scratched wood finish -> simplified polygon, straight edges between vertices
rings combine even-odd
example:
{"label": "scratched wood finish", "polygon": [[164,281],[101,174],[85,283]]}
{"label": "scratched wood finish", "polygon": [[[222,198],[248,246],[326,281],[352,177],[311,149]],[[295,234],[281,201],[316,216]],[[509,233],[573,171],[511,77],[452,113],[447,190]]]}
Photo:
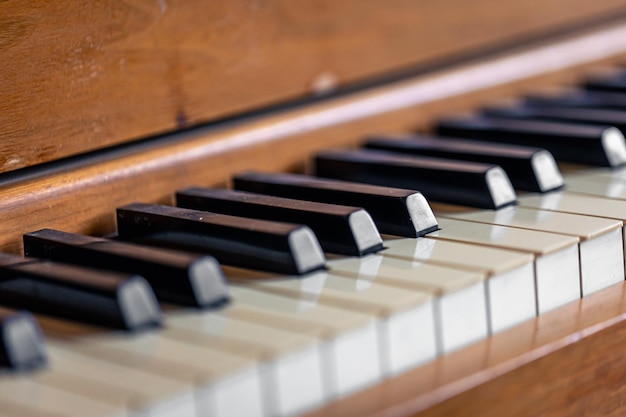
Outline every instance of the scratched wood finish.
{"label": "scratched wood finish", "polygon": [[307,97],[319,89],[340,86],[500,44],[540,35],[543,31],[581,24],[587,20],[626,12],[626,0],[530,0],[511,2],[492,0],[267,0],[232,0],[227,2],[174,0],[81,1],[2,0],[0,6],[0,173],[220,118],[292,99]]}

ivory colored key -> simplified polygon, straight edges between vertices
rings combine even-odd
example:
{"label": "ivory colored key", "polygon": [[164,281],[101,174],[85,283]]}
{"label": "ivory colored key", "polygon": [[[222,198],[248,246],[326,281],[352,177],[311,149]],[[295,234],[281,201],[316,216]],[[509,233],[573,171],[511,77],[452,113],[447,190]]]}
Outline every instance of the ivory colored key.
{"label": "ivory colored key", "polygon": [[126,409],[113,406],[106,403],[43,384],[34,380],[29,375],[2,374],[0,378],[0,401],[48,415],[67,417],[120,417],[129,416]]}
{"label": "ivory colored key", "polygon": [[428,235],[431,238],[476,244],[534,254],[535,285],[537,292],[537,311],[539,315],[576,299],[580,298],[580,272],[578,256],[578,245],[579,241],[577,237],[524,229],[452,219],[441,217],[439,221],[441,229]]}
{"label": "ivory colored key", "polygon": [[49,343],[50,365],[45,371],[32,374],[33,380],[49,386],[109,404],[122,409],[127,409],[130,414],[148,417],[163,417],[172,415],[183,417],[193,417],[197,415],[193,394],[192,386],[172,379],[123,366],[101,359],[82,355],[72,351],[58,341]]}
{"label": "ivory colored key", "polygon": [[319,178],[305,175],[272,173],[249,172],[235,176],[233,180],[234,188],[252,192],[289,198],[333,204],[348,205],[353,205],[364,208],[372,217],[378,229],[382,233],[408,237],[419,237],[437,229],[437,222],[428,203],[422,194],[416,191],[407,189],[378,186],[353,182]]}
{"label": "ivory colored key", "polygon": [[224,315],[293,332],[314,335],[320,339],[324,382],[331,397],[345,395],[370,385],[381,379],[382,375],[378,333],[379,320],[366,314],[316,303],[308,300],[301,300],[269,293],[238,285],[232,285],[231,290],[234,299],[228,307],[219,312]]}
{"label": "ivory colored key", "polygon": [[554,211],[613,219],[623,222],[626,222],[626,202],[619,199],[605,198],[602,196],[584,195],[565,191],[545,194],[541,197],[537,195],[531,194],[525,196],[520,202],[520,207],[529,207],[538,209]]}
{"label": "ivory colored key", "polygon": [[423,291],[433,294],[435,302],[437,335],[442,353],[448,353],[488,336],[488,324],[486,294],[485,288],[486,274],[428,264],[417,261],[410,261],[378,255],[371,255],[361,259],[350,258],[333,260],[327,264],[333,273],[361,281],[378,283],[414,291]]}
{"label": "ivory colored key", "polygon": [[[616,220],[621,223],[623,240],[622,245],[622,252],[626,246],[626,231],[624,224],[626,221],[626,201],[621,201],[617,199],[611,199],[594,196],[590,196],[566,192],[560,192],[548,193],[543,198],[533,195],[525,196],[521,205],[522,206],[545,210],[599,217]],[[621,278],[624,279],[624,274],[622,270]]]}
{"label": "ivory colored key", "polygon": [[163,334],[173,339],[199,346],[206,346],[239,355],[262,363],[261,382],[268,415],[292,415],[304,412],[320,405],[330,398],[329,393],[325,392],[319,341],[312,337],[240,320],[212,312],[177,312],[168,314],[166,321],[168,328]]}
{"label": "ivory colored key", "polygon": [[622,238],[622,222],[608,219],[520,207],[511,207],[496,211],[474,211],[440,214],[440,217],[448,217],[479,222],[555,233],[577,237],[580,241],[579,246],[579,252],[581,279],[581,296],[585,296],[620,281],[624,279],[624,258]]}
{"label": "ivory colored key", "polygon": [[600,175],[595,175],[587,176],[581,174],[568,176],[567,193],[575,193],[611,199],[626,200],[626,180],[618,175],[614,176],[608,175],[604,176]]}
{"label": "ivory colored key", "polygon": [[438,350],[435,333],[434,308],[432,295],[425,292],[411,291],[371,282],[370,280],[356,280],[325,272],[317,272],[299,280],[291,279],[266,279],[260,280],[243,273],[237,276],[228,273],[229,281],[244,283],[256,289],[293,297],[303,302],[320,303],[363,313],[380,318],[379,333],[381,337],[379,344],[383,353],[383,373],[387,375],[397,373],[434,358]]}
{"label": "ivory colored key", "polygon": [[53,414],[50,410],[44,411],[39,411],[19,404],[6,402],[0,399],[0,416],[5,417],[60,417],[60,415],[55,413]]}
{"label": "ivory colored key", "polygon": [[611,169],[605,168],[600,168],[586,169],[582,170],[575,166],[565,170],[565,178],[568,180],[574,178],[580,178],[586,180],[595,180],[600,179],[603,181],[611,180],[618,181],[622,181],[626,182],[626,168]]}
{"label": "ivory colored key", "polygon": [[425,238],[411,239],[386,240],[385,244],[388,248],[380,254],[412,261],[415,260],[474,271],[486,273],[488,278],[486,285],[490,330],[493,334],[536,316],[536,295],[533,262],[534,258],[532,254],[515,252],[508,250],[485,247],[476,245]]}
{"label": "ivory colored key", "polygon": [[173,379],[194,386],[194,397],[197,414],[224,417],[239,415],[266,416],[262,401],[260,377],[257,363],[244,357],[170,339],[154,333],[129,336],[117,334],[108,334],[100,336],[92,336],[67,343],[66,347],[76,352],[127,367]]}

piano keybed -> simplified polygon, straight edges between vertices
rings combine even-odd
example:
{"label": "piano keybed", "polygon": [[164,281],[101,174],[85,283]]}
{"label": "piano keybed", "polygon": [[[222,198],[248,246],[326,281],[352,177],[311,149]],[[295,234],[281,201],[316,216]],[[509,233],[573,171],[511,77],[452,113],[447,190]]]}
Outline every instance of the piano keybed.
{"label": "piano keybed", "polygon": [[[516,389],[528,389],[526,399],[541,395],[532,387],[542,369],[547,380],[556,373],[546,358],[557,357],[575,370],[592,368],[584,356],[595,344],[606,343],[606,353],[626,335],[624,325],[624,211],[622,171],[580,169],[565,176],[573,188],[546,196],[522,196],[518,207],[476,212],[457,207],[435,206],[442,230],[418,239],[385,237],[386,250],[362,258],[333,257],[326,271],[313,272],[298,280],[271,273],[225,268],[232,290],[232,302],[220,309],[202,311],[165,306],[164,328],[129,334],[38,316],[48,344],[49,367],[28,373],[4,372],[0,377],[0,416],[119,416],[342,415],[412,415],[417,412],[470,414],[476,410],[497,415],[505,405],[489,403],[487,391],[504,392],[510,379],[519,378]],[[321,107],[314,130],[304,110],[295,110],[288,120],[280,116],[270,122],[250,121],[251,126],[189,134],[181,139],[143,144],[122,153],[104,154],[68,166],[65,172],[33,172],[6,182],[0,210],[8,216],[7,230],[0,235],[0,244],[6,252],[21,251],[20,235],[44,226],[95,235],[112,233],[113,208],[129,203],[129,199],[171,204],[173,191],[191,185],[212,185],[223,178],[223,171],[236,172],[248,167],[229,151],[257,142],[255,149],[276,148],[284,165],[294,160],[295,149],[279,150],[285,135],[298,135],[307,150],[319,150],[344,131],[342,126],[362,117],[352,135],[366,134],[380,115],[366,100],[356,116],[356,98],[339,98],[330,108]],[[46,225],[29,218],[29,214],[49,212],[59,216]],[[407,108],[426,100],[416,92],[425,85],[417,81]],[[343,117],[342,125],[326,139],[314,141],[336,122]],[[262,153],[254,168],[268,168],[272,156]],[[219,173],[203,171],[210,162],[221,159]],[[388,100],[407,86],[400,86],[381,96]],[[527,405],[516,403],[518,415],[525,415]],[[572,48],[575,43],[564,42],[550,48]],[[616,380],[619,369],[604,371]],[[619,361],[608,352],[604,361]],[[559,207],[574,200],[582,204]],[[490,64],[502,67],[504,59]],[[589,61],[605,58],[594,54]],[[501,82],[511,81],[511,72]],[[475,392],[480,401],[470,401]]]}

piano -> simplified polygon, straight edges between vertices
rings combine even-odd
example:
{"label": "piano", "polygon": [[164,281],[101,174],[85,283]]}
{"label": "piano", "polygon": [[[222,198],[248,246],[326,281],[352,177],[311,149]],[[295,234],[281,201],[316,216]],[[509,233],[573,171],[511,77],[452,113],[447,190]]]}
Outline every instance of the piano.
{"label": "piano", "polygon": [[[233,177],[250,171],[311,173],[315,153],[360,147],[365,137],[385,133],[432,132],[443,118],[533,95],[565,97],[591,76],[611,77],[626,58],[626,1],[620,0],[438,1],[362,1],[344,0],[192,2],[134,0],[92,3],[7,0],[0,3],[0,219],[0,252],[24,256],[23,235],[47,228],[101,239],[117,233],[116,210],[136,202],[174,206],[176,192],[191,187],[229,188]],[[43,334],[32,369],[3,369],[0,374],[0,416],[313,416],[624,415],[626,367],[621,348],[626,338],[622,199],[623,170],[558,162],[565,179],[565,190],[550,194],[581,205],[562,209],[555,201],[521,191],[519,206],[480,210],[431,202],[441,229],[414,239],[383,235],[385,250],[364,256],[328,255],[328,270],[304,273],[305,278],[293,279],[292,274],[225,267],[231,302],[200,309],[174,301],[161,301],[162,327],[127,332],[108,323],[93,323],[38,313],[33,314]],[[495,298],[500,267],[507,261],[521,272],[505,302]],[[516,236],[499,248],[490,241],[464,236],[461,226]],[[461,311],[467,326],[437,329],[427,327]],[[548,245],[558,248],[560,262],[540,273]],[[445,310],[442,300],[462,287],[467,301]],[[537,231],[518,214],[543,213],[531,222],[551,224]],[[422,282],[389,271],[425,270]],[[599,230],[610,240],[585,252]],[[130,292],[145,300],[148,286],[136,282]],[[131,302],[128,314],[159,316]],[[450,273],[447,284],[426,280]],[[560,227],[546,218],[571,219]],[[36,329],[25,338],[39,343]],[[17,268],[33,272],[37,262]],[[525,240],[527,236],[541,236],[539,243]],[[330,281],[328,293],[316,292]],[[97,296],[81,304],[99,303]]]}

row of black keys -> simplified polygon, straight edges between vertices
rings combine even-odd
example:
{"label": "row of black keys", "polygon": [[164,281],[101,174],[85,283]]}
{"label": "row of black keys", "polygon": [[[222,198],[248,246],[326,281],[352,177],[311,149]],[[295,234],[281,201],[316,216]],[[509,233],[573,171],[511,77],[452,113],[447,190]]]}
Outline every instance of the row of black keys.
{"label": "row of black keys", "polygon": [[[324,252],[360,256],[383,249],[379,232],[416,238],[437,229],[437,222],[419,190],[431,200],[492,209],[515,203],[515,193],[507,188],[507,175],[515,188],[543,193],[563,186],[560,180],[545,181],[537,170],[536,156],[550,151],[558,160],[613,167],[626,164],[626,145],[621,133],[626,127],[626,73],[608,79],[589,82],[586,89],[556,97],[533,97],[515,107],[490,109],[473,118],[442,120],[436,130],[443,137],[378,137],[365,142],[366,150],[321,153],[315,159],[316,175],[336,180],[294,175],[249,173],[237,176],[233,182],[236,189],[259,194],[213,189],[189,189],[177,193],[178,207],[134,204],[118,209],[118,240],[108,240],[49,230],[37,231],[24,236],[25,258],[0,253],[0,302],[5,305],[117,328],[133,329],[160,324],[161,313],[156,299],[199,307],[217,306],[228,301],[228,290],[219,263],[300,275],[324,267]],[[13,368],[33,368],[46,361],[42,339],[30,314],[0,309],[1,330],[0,363]],[[507,174],[493,182],[489,174],[502,168]],[[187,252],[151,248],[144,244],[183,249]]]}

